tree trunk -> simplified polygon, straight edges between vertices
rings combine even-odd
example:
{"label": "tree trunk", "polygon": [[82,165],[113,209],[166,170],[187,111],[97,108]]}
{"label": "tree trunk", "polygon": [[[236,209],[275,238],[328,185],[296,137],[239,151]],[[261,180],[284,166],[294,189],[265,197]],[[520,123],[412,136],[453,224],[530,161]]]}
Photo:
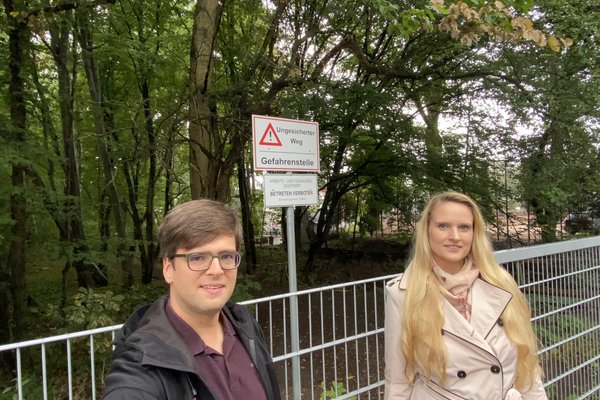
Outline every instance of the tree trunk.
{"label": "tree trunk", "polygon": [[207,95],[212,77],[213,55],[215,38],[220,20],[221,8],[217,0],[198,0],[195,8],[190,57],[190,78],[189,135],[190,141],[189,152],[191,193],[193,199],[208,198],[224,201],[228,194],[228,181],[225,189],[222,185],[219,187],[221,168],[220,162],[223,148],[221,139],[217,132],[216,115],[216,106]]}
{"label": "tree trunk", "polygon": [[[140,83],[139,88],[141,97],[143,102],[144,124],[144,129],[146,140],[146,152],[148,159],[148,174],[145,201],[145,211],[142,217],[145,229],[146,256],[142,263],[142,281],[145,285],[151,282],[155,263],[158,252],[158,248],[154,236],[154,204],[155,190],[158,173],[157,170],[157,159],[156,136],[152,111],[151,106],[150,79],[151,69],[146,62],[142,60],[136,68],[139,78]],[[140,43],[142,47],[146,46],[147,35],[145,30],[144,9],[145,4],[143,0],[138,0],[133,3],[136,10],[135,14],[137,22],[137,35],[134,36]]]}
{"label": "tree trunk", "polygon": [[358,189],[356,192],[356,200],[354,214],[353,232],[352,237],[351,254],[352,258],[354,255],[356,239],[356,232],[359,221],[359,214],[360,196],[360,192]]}
{"label": "tree trunk", "polygon": [[[315,236],[310,242],[306,261],[303,270],[304,279],[308,279],[309,275],[314,271],[314,263],[317,253],[326,241],[326,235],[328,235],[334,216],[337,211],[342,190],[339,189],[342,185],[341,171],[343,163],[345,150],[348,142],[347,138],[350,133],[340,136],[334,159],[334,164],[331,175],[332,177],[329,182],[319,214]],[[347,132],[351,132],[350,128]]]}
{"label": "tree trunk", "polygon": [[[11,238],[8,257],[8,263],[10,270],[13,305],[14,339],[21,337],[22,327],[22,323],[27,311],[26,304],[26,283],[25,279],[26,275],[25,270],[26,265],[25,248],[27,241],[27,216],[26,201],[22,193],[19,189],[24,189],[25,183],[26,167],[21,164],[15,164],[12,169],[11,180],[13,191],[10,198],[10,204],[11,220],[14,222],[11,230]],[[18,134],[15,136],[20,136],[23,134]]]}
{"label": "tree trunk", "polygon": [[244,158],[240,157],[238,164],[238,177],[241,211],[241,216],[244,234],[245,252],[244,256],[246,261],[246,272],[249,274],[254,274],[257,263],[256,248],[254,238],[254,227],[252,221],[252,208],[250,202],[248,186],[248,182],[245,169]]}
{"label": "tree trunk", "polygon": [[[334,164],[323,202],[320,210],[314,239],[310,243],[306,262],[303,269],[303,274],[306,279],[314,270],[314,262],[316,258],[316,254],[327,240],[332,227],[342,198],[347,192],[365,185],[365,183],[357,183],[356,178],[367,165],[370,161],[365,161],[363,164],[356,166],[354,170],[342,173],[342,169],[343,161],[348,142],[347,139],[354,128],[351,123],[347,128],[347,136],[341,136],[339,140],[334,159]],[[383,140],[378,142],[372,150],[372,154],[376,154],[387,141]]]}
{"label": "tree trunk", "polygon": [[156,258],[158,254],[158,247],[156,244],[154,236],[154,205],[155,187],[157,179],[156,152],[156,138],[150,106],[150,95],[148,77],[145,72],[141,89],[144,107],[145,129],[147,139],[149,164],[148,173],[148,182],[146,192],[146,212],[144,213],[145,231],[145,235],[147,246],[147,251],[149,256],[146,264],[142,266],[142,281],[145,285],[151,282]]}
{"label": "tree trunk", "polygon": [[171,185],[173,184],[175,176],[174,171],[174,167],[175,163],[173,158],[174,152],[173,150],[176,142],[175,137],[176,128],[174,122],[172,127],[169,131],[166,146],[163,153],[163,158],[162,162],[165,167],[164,170],[165,181],[164,196],[164,206],[163,208],[164,212],[163,216],[172,208],[172,204],[173,200],[171,193]]}
{"label": "tree trunk", "polygon": [[[82,56],[92,107],[98,155],[102,163],[104,178],[104,183],[103,187],[107,194],[110,204],[106,209],[112,212],[118,239],[117,255],[120,260],[122,276],[122,286],[126,288],[130,287],[132,283],[132,260],[127,247],[128,240],[123,212],[116,185],[116,179],[113,158],[110,153],[110,138],[107,132],[104,116],[110,114],[103,105],[105,101],[101,89],[95,58],[92,52],[93,46],[92,34],[89,28],[89,13],[87,9],[79,8],[77,12],[78,20],[78,38],[82,51]],[[101,219],[101,226],[108,222]]]}
{"label": "tree trunk", "polygon": [[77,139],[74,133],[73,120],[73,113],[74,91],[76,76],[76,67],[70,71],[68,66],[69,52],[74,46],[69,44],[69,40],[72,36],[71,11],[67,11],[59,18],[53,19],[49,27],[51,42],[51,46],[57,70],[59,100],[64,157],[63,168],[65,175],[65,185],[64,192],[66,198],[63,211],[66,219],[66,237],[62,238],[74,249],[71,255],[77,274],[77,279],[79,287],[96,287],[96,281],[101,284],[105,279],[91,268],[91,264],[86,261],[89,251],[86,241],[83,225],[80,201],[81,191],[79,165],[77,155]]}
{"label": "tree trunk", "polygon": [[[25,191],[25,177],[27,166],[18,161],[12,164],[11,182],[10,211],[12,221],[11,234],[8,252],[7,263],[0,263],[0,299],[12,298],[12,316],[10,311],[9,303],[3,303],[2,320],[0,327],[0,342],[4,343],[14,339],[20,339],[24,331],[23,322],[27,310],[26,303],[26,293],[25,268],[26,264],[25,249],[27,238],[27,215],[26,202],[23,195]],[[27,116],[24,95],[24,82],[22,78],[22,68],[24,57],[24,48],[28,39],[28,32],[26,21],[18,22],[11,14],[14,10],[12,1],[4,0],[4,6],[8,21],[11,28],[9,32],[9,65],[10,80],[8,97],[9,101],[11,126],[7,129],[8,141],[16,148],[21,148],[25,143],[26,117]],[[11,333],[11,326],[14,328]]]}
{"label": "tree trunk", "polygon": [[309,209],[305,206],[296,206],[294,209],[294,225],[296,244],[295,242],[296,254],[301,254],[303,251],[303,243],[302,245],[303,236],[306,235],[310,241],[311,235],[309,232],[311,228],[310,224],[307,224],[308,220],[309,220],[308,215]]}
{"label": "tree trunk", "polygon": [[426,125],[424,138],[427,154],[427,160],[425,165],[427,176],[433,191],[443,190],[447,187],[445,175],[446,166],[444,166],[442,137],[439,130],[439,120],[443,106],[444,83],[440,81],[433,81],[429,89],[423,89],[425,93],[414,99],[417,108]]}

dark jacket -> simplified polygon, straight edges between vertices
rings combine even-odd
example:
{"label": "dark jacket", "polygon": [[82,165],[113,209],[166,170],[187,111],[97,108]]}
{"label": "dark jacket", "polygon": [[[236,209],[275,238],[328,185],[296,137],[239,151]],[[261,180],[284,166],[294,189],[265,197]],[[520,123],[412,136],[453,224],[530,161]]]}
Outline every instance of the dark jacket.
{"label": "dark jacket", "polygon": [[[198,374],[195,360],[183,340],[172,326],[165,312],[165,307],[168,297],[164,296],[160,298],[151,305],[147,305],[135,311],[117,334],[111,368],[105,380],[104,400],[142,400],[218,400]],[[265,340],[259,325],[243,306],[228,302],[223,309],[253,361],[261,378],[268,400],[280,400],[280,395],[271,357],[266,347]]]}

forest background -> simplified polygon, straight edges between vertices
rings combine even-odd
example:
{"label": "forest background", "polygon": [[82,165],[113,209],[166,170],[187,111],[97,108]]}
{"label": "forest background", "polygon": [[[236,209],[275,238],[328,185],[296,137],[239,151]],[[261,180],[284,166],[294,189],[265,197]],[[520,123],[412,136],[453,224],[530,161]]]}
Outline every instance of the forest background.
{"label": "forest background", "polygon": [[[320,205],[294,208],[297,243],[299,273],[305,286],[348,268],[362,245],[381,257],[356,261],[364,272],[400,271],[417,214],[432,193],[450,189],[467,193],[479,202],[496,237],[516,244],[524,238],[510,227],[525,225],[529,241],[557,241],[557,225],[568,212],[600,210],[598,199],[600,179],[598,136],[600,7],[595,0],[425,1],[353,0],[204,1],[162,0],[34,1],[4,0],[0,8],[0,140],[2,148],[0,179],[0,322],[0,343],[118,323],[139,303],[164,291],[157,260],[156,225],[174,205],[194,198],[211,198],[233,204],[243,220],[245,241],[238,296],[260,293],[267,286],[285,283],[285,246],[263,246],[267,220],[285,225],[285,212],[264,210],[260,181],[252,168],[251,115],[256,114],[315,121],[320,126]],[[344,266],[331,260],[331,248],[341,250]],[[369,240],[374,237],[386,239],[387,246],[379,247]]]}

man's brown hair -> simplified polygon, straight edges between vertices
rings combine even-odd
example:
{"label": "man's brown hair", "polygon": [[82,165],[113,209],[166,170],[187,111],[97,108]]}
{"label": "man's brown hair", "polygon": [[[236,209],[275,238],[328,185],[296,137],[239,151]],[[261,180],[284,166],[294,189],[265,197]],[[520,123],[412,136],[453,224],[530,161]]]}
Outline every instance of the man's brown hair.
{"label": "man's brown hair", "polygon": [[167,213],[160,226],[158,236],[161,258],[167,258],[176,253],[178,248],[189,249],[209,243],[220,235],[231,235],[235,237],[236,243],[236,251],[240,248],[243,238],[242,228],[235,211],[228,206],[218,201],[204,199],[189,201],[176,206]]}

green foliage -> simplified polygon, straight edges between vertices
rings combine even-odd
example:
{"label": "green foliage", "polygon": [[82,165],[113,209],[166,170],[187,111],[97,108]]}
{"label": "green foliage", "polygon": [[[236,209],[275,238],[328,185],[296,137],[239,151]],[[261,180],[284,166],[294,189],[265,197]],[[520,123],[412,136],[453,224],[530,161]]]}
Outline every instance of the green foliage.
{"label": "green foliage", "polygon": [[[322,394],[321,392],[320,399],[322,400],[329,399],[333,399],[346,393],[347,391],[343,383],[334,381],[332,381],[330,387],[326,389],[326,383],[321,381]],[[348,398],[348,399],[353,400],[357,399],[356,395]]]}
{"label": "green foliage", "polygon": [[[411,232],[415,214],[432,192],[453,188],[474,195],[491,216],[502,196],[535,204],[539,224],[551,229],[565,209],[600,208],[600,177],[594,133],[598,111],[598,18],[594,12],[583,13],[590,1],[540,0],[535,15],[538,24],[576,38],[576,46],[554,58],[517,42],[500,45],[481,42],[467,48],[434,29],[456,1],[405,3],[387,0],[297,3],[249,1],[224,3],[214,47],[206,97],[215,133],[209,145],[222,175],[234,174],[234,164],[241,154],[250,154],[251,113],[315,120],[320,123],[322,207],[320,211],[325,221],[312,242],[358,228],[361,234],[381,231],[402,237]],[[72,13],[40,14],[21,44],[28,58],[21,66],[27,115],[24,141],[15,144],[7,131],[12,125],[8,95],[0,97],[0,145],[6,162],[0,165],[0,182],[10,182],[11,163],[22,162],[28,165],[25,186],[0,186],[0,255],[5,256],[11,243],[10,194],[21,194],[27,207],[27,258],[23,269],[29,276],[47,267],[58,274],[66,261],[83,260],[109,266],[112,293],[116,293],[115,272],[123,261],[131,261],[138,280],[140,265],[153,263],[156,226],[168,208],[190,198],[189,163],[189,58],[194,4],[151,0],[87,8]],[[32,314],[55,327],[76,329],[120,322],[136,305],[153,300],[164,287],[135,286],[118,302],[103,290],[80,292],[63,311],[56,305]],[[93,40],[89,49],[67,47],[69,67],[73,75],[73,137],[63,137],[63,128],[71,122],[61,111],[56,59],[48,30],[63,23],[66,37],[76,40],[86,24]],[[494,170],[494,160],[509,153],[513,160],[524,160],[519,189],[502,187]],[[102,95],[100,111],[93,102],[83,59],[86,50],[98,67],[98,87]],[[261,234],[264,213],[260,188],[249,195],[256,234]],[[514,152],[515,126],[537,120],[540,127]],[[74,143],[79,182],[67,182],[65,143]],[[0,16],[0,65],[8,65],[8,18]],[[233,299],[247,299],[260,288],[257,282],[241,276]],[[533,0],[505,0],[504,5],[523,14],[532,10]],[[56,287],[28,278],[28,287],[33,298]],[[508,17],[489,12],[484,21],[509,31]],[[83,228],[78,241],[71,239],[72,217],[81,217]],[[0,69],[1,93],[10,93],[10,70]],[[496,3],[488,0],[468,0],[466,5],[476,8]],[[446,129],[442,125],[448,117],[468,124]],[[123,214],[123,233],[116,228],[116,210]],[[156,176],[151,176],[150,159],[157,158]],[[498,109],[506,108],[511,118],[504,122]],[[71,273],[66,283],[68,297],[74,284]],[[301,247],[298,260],[309,259]],[[282,275],[278,269],[270,278],[274,281]],[[106,189],[114,184],[114,199]]]}
{"label": "green foliage", "polygon": [[[483,16],[482,22],[501,29],[506,32],[514,32],[514,27],[510,18],[506,13],[494,10],[497,2],[488,0],[446,1],[428,1],[420,8],[402,8],[399,4],[386,0],[371,0],[371,4],[381,15],[386,20],[391,22],[388,26],[388,34],[396,34],[406,38],[424,31],[429,31],[433,30],[439,21],[438,16],[447,16],[453,5],[460,4],[463,6],[471,7],[474,15],[486,6],[490,9]],[[505,6],[512,7],[518,12],[522,14],[528,13],[534,5],[534,0],[506,0],[502,2]],[[473,21],[466,21],[467,25]]]}
{"label": "green foliage", "polygon": [[253,275],[238,274],[236,286],[231,298],[232,302],[239,302],[256,298],[256,294],[260,291],[262,287],[260,283],[254,279]]}
{"label": "green foliage", "polygon": [[514,56],[516,72],[523,73],[523,79],[532,83],[533,93],[528,97],[530,101],[517,103],[521,110],[530,110],[531,115],[543,115],[543,123],[533,125],[536,133],[523,140],[522,147],[523,168],[520,178],[522,185],[523,198],[535,209],[538,222],[544,229],[545,240],[555,240],[556,223],[569,211],[585,210],[596,205],[599,179],[597,159],[598,139],[595,127],[598,116],[597,102],[600,82],[596,77],[597,63],[590,63],[590,59],[595,59],[599,53],[600,48],[597,38],[600,31],[597,12],[593,11],[581,14],[580,10],[588,8],[589,1],[564,2],[553,0],[543,0],[536,3],[539,9],[538,23],[552,23],[557,33],[574,38],[574,44],[568,51],[552,57],[537,53],[528,58]]}
{"label": "green foliage", "polygon": [[125,296],[121,295],[115,295],[111,290],[97,290],[90,288],[79,288],[77,292],[72,298],[72,304],[68,305],[61,309],[55,304],[51,303],[41,310],[43,318],[49,326],[60,326],[64,332],[73,332],[107,326],[114,325],[123,321],[120,319],[122,307]]}
{"label": "green foliage", "polygon": [[[35,378],[25,378],[21,380],[22,394],[22,398],[27,399],[36,399],[43,398],[41,383]],[[17,390],[17,382],[16,378],[11,380],[11,384],[6,386],[0,393],[0,400],[16,400],[19,398]]]}
{"label": "green foliage", "polygon": [[[538,14],[544,26],[555,26],[562,31],[578,30],[579,45],[551,63],[547,57],[514,44],[514,54],[487,42],[466,49],[432,29],[453,2],[434,7],[428,0],[405,6],[402,2],[383,0],[364,2],[223,2],[223,12],[213,54],[213,69],[206,74],[211,80],[206,96],[216,129],[211,146],[223,151],[213,157],[223,161],[221,173],[228,174],[240,153],[249,151],[250,113],[258,112],[320,122],[322,168],[319,178],[327,200],[320,211],[330,224],[317,235],[340,234],[339,247],[352,248],[351,233],[357,212],[360,232],[392,231],[396,238],[407,240],[415,215],[431,192],[450,188],[476,195],[485,209],[492,209],[499,187],[491,159],[510,148],[517,119],[501,129],[497,110],[485,110],[480,102],[495,98],[526,123],[529,116],[541,119],[541,125],[562,122],[555,131],[536,131],[535,137],[554,136],[552,145],[530,140],[523,145],[523,199],[541,202],[539,222],[551,225],[560,209],[587,206],[598,191],[600,169],[593,161],[596,143],[588,138],[600,92],[595,84],[598,49],[589,44],[598,26],[592,15],[582,15],[580,3],[544,0]],[[21,75],[26,78],[27,138],[22,144],[7,143],[5,129],[12,124],[6,95],[0,98],[0,141],[5,162],[0,165],[0,182],[10,182],[10,162],[25,162],[29,167],[26,186],[0,185],[0,255],[5,255],[11,239],[10,194],[22,194],[28,207],[26,270],[30,295],[46,308],[30,310],[36,334],[61,333],[120,323],[139,305],[150,302],[166,291],[164,283],[134,286],[120,294],[113,279],[108,289],[79,289],[73,297],[73,272],[67,279],[67,306],[61,309],[56,298],[60,281],[48,282],[34,275],[43,270],[59,274],[65,261],[81,259],[107,265],[113,272],[123,260],[137,258],[135,275],[157,228],[141,218],[144,214],[157,224],[168,207],[190,198],[188,119],[190,33],[193,25],[193,3],[151,1],[123,2],[104,8],[87,8],[80,22],[89,22],[93,43],[90,49],[98,68],[102,97],[101,123],[106,131],[98,132],[80,48],[68,49],[69,67],[77,78],[73,83],[74,138],[61,138],[63,122],[54,55],[50,52],[48,27],[56,20],[65,26],[67,37],[78,38],[71,15],[40,15],[32,35],[23,45],[28,57]],[[255,297],[263,282],[282,282],[285,253],[270,248],[259,254],[275,265],[265,280],[240,274],[232,300],[239,301]],[[65,196],[67,186],[63,140],[76,144],[81,196]],[[58,239],[76,210],[67,204],[72,201],[80,205],[86,247]],[[252,223],[262,228],[264,212],[260,190],[252,193]],[[8,65],[7,19],[0,16],[0,65]],[[439,123],[447,116],[470,121],[466,135],[463,127],[443,131]],[[323,384],[323,399],[347,392],[342,383]],[[117,208],[125,215],[125,237],[117,236],[114,219]],[[64,366],[64,349],[49,351],[52,369]],[[521,13],[531,10],[533,0],[503,1]],[[508,19],[491,13],[483,21],[509,30]],[[37,381],[26,380],[26,398],[40,398]],[[0,89],[8,95],[10,78],[8,68],[0,69]],[[532,149],[540,149],[546,156],[534,171]],[[157,176],[150,177],[150,157],[158,158]],[[82,342],[72,348],[84,360],[88,350]],[[113,204],[106,190],[109,184],[115,184],[117,198]],[[110,353],[108,337],[95,344]],[[102,149],[111,162],[106,179]],[[468,0],[469,6],[480,7],[491,1]],[[90,367],[83,362],[74,367],[83,370]],[[12,398],[15,392],[6,388],[4,395]],[[508,189],[501,194],[519,197]],[[393,222],[382,226],[382,216]],[[490,117],[475,115],[473,108]],[[550,212],[550,222],[541,218]],[[514,88],[525,87],[525,95]],[[307,258],[302,250],[297,259]],[[62,375],[56,385],[65,384]]]}
{"label": "green foliage", "polygon": [[[521,13],[526,13],[530,11],[534,4],[534,0],[503,0],[502,3],[507,6],[511,6]],[[485,5],[494,3],[495,0],[469,0],[465,2],[473,7],[477,7],[479,8]],[[450,3],[454,3],[457,1],[450,1]]]}
{"label": "green foliage", "polygon": [[[411,9],[407,10],[404,10],[396,16],[399,23],[391,24],[388,29],[388,34],[397,34],[404,37],[408,37],[423,29],[432,29],[435,18],[433,12],[429,9]],[[383,9],[382,13],[390,14],[390,10]]]}

